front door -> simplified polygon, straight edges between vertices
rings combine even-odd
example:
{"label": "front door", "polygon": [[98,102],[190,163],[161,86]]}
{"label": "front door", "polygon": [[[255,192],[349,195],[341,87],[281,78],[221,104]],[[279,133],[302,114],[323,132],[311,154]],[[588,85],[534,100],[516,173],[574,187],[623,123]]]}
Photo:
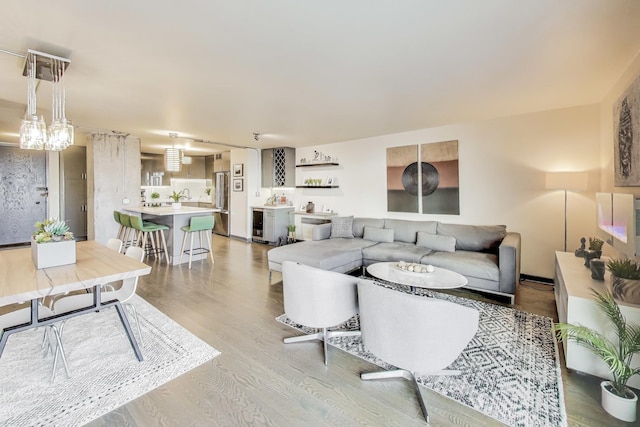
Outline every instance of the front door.
{"label": "front door", "polygon": [[0,245],[7,245],[28,243],[34,230],[34,224],[46,218],[47,187],[46,180],[46,164],[44,151],[23,150],[15,147],[0,146]]}

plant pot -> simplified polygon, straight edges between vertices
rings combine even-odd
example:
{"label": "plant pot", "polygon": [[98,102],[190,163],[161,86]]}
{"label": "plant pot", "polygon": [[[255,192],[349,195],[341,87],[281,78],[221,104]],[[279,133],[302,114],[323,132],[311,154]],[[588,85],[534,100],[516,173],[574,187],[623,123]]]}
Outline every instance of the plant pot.
{"label": "plant pot", "polygon": [[175,209],[181,209],[182,205],[181,202],[173,202],[172,204],[172,208]]}
{"label": "plant pot", "polygon": [[611,292],[615,300],[629,304],[640,305],[640,280],[630,279],[626,279],[611,275],[611,279],[608,283]]}
{"label": "plant pot", "polygon": [[602,251],[590,250],[586,250],[585,249],[584,254],[585,264],[584,262],[585,267],[590,268],[590,260],[600,258]]}
{"label": "plant pot", "polygon": [[627,398],[618,396],[609,390],[613,388],[610,381],[603,381],[601,384],[601,403],[606,412],[615,417],[623,421],[630,422],[634,422],[636,419],[636,408],[638,398],[632,390],[628,388],[626,390],[628,397]]}
{"label": "plant pot", "polygon": [[36,269],[41,269],[76,263],[76,240],[71,240],[56,242],[38,243],[33,239],[31,239],[31,246],[32,258]]}

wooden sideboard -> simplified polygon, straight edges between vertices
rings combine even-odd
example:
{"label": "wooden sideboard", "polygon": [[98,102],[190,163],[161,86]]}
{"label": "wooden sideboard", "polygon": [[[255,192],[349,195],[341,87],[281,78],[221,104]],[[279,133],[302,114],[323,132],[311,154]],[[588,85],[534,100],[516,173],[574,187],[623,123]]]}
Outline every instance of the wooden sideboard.
{"label": "wooden sideboard", "polygon": [[[558,251],[555,255],[555,266],[554,289],[559,321],[563,323],[567,323],[589,327],[602,333],[607,333],[608,337],[616,342],[615,333],[609,321],[597,306],[592,295],[591,289],[602,291],[606,288],[605,284],[611,279],[608,270],[605,276],[605,282],[592,279],[590,270],[584,266],[584,260],[577,257],[572,253]],[[589,350],[573,341],[563,343],[566,365],[568,369],[597,376],[603,378],[611,379],[608,368],[600,358],[596,356]],[[640,323],[640,306],[636,306],[619,303],[622,313],[628,322]],[[629,380],[628,384],[633,387],[640,388],[640,376],[634,376]],[[640,359],[637,355],[633,361],[633,366],[640,366]]]}

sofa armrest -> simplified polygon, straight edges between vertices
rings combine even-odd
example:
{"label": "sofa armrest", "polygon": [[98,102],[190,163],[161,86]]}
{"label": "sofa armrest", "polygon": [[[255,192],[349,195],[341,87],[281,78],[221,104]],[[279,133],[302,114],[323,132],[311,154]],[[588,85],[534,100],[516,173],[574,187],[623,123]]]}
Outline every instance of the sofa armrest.
{"label": "sofa armrest", "polygon": [[515,294],[516,286],[519,282],[520,278],[521,239],[521,234],[513,232],[507,232],[498,249],[498,257],[500,281],[500,292],[511,294]]}
{"label": "sofa armrest", "polygon": [[332,225],[331,223],[322,224],[316,225],[312,227],[312,241],[329,239],[331,235],[331,231]]}

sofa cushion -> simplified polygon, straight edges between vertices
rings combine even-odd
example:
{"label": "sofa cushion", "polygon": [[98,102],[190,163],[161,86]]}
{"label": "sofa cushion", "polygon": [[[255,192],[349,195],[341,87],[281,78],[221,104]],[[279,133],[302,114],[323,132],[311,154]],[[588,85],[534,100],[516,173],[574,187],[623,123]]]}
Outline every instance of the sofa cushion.
{"label": "sofa cushion", "polygon": [[437,234],[442,235],[452,236],[456,238],[456,249],[468,251],[491,251],[497,248],[506,235],[506,226],[502,225],[483,226],[475,225],[448,224],[438,223],[437,228]]}
{"label": "sofa cushion", "polygon": [[474,277],[492,281],[499,282],[499,270],[497,256],[489,253],[466,251],[444,252],[437,251],[429,254],[423,257],[420,262],[423,264],[430,264],[439,267],[449,269],[465,276]]}
{"label": "sofa cushion", "polygon": [[364,234],[364,227],[367,226],[379,228],[384,228],[384,219],[368,218],[354,218],[353,223],[353,233],[354,237],[358,238],[362,238]]}
{"label": "sofa cushion", "polygon": [[364,228],[364,234],[363,239],[378,242],[394,242],[394,229],[386,229],[374,227],[366,226]]}
{"label": "sofa cushion", "polygon": [[400,242],[413,243],[415,244],[417,237],[417,232],[420,231],[436,234],[438,222],[434,221],[415,221],[407,220],[385,219],[384,222],[384,228],[394,229],[394,241]]}
{"label": "sofa cushion", "polygon": [[388,243],[379,243],[362,249],[362,253],[364,260],[364,264],[368,265],[372,263],[380,262],[403,261],[417,263],[426,255],[432,252],[431,249],[417,246],[411,243],[398,242],[394,242]]}
{"label": "sofa cushion", "polygon": [[[307,265],[327,270],[346,272],[362,266],[362,248],[376,244],[375,242],[359,239],[338,238],[315,241],[305,241],[273,248],[268,251],[268,260],[271,268],[272,264],[280,264],[284,261],[295,261]],[[278,272],[281,269],[275,268]]]}
{"label": "sofa cushion", "polygon": [[416,245],[432,249],[435,251],[454,252],[456,244],[456,238],[452,236],[439,235],[423,232],[418,232]]}
{"label": "sofa cushion", "polygon": [[353,216],[348,216],[344,217],[334,216],[331,221],[332,226],[330,239],[339,238],[354,238],[353,231]]}

